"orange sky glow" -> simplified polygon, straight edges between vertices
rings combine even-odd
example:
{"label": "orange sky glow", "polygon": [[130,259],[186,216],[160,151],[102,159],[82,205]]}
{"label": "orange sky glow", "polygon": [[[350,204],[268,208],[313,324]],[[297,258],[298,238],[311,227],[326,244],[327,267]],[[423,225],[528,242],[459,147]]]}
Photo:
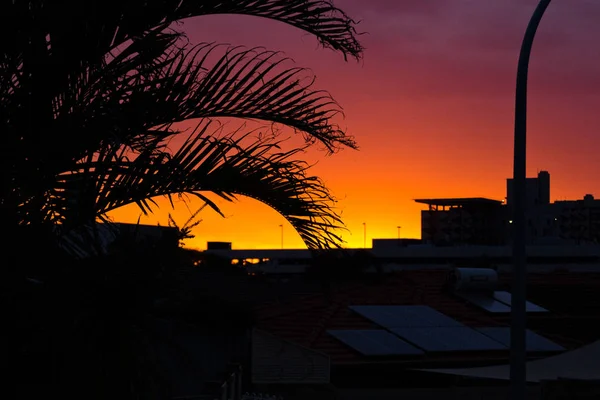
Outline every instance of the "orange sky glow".
{"label": "orange sky glow", "polygon": [[[360,38],[366,49],[363,62],[345,61],[341,55],[319,47],[312,37],[292,27],[264,19],[228,15],[203,17],[186,20],[183,26],[192,43],[217,42],[282,50],[299,65],[311,68],[317,78],[316,88],[328,90],[344,109],[345,119],[338,121],[358,141],[359,151],[346,149],[330,157],[315,147],[305,158],[318,163],[312,168],[326,183],[338,200],[337,206],[349,231],[341,233],[347,247],[363,247],[363,221],[367,228],[367,246],[373,238],[395,238],[401,225],[401,237],[420,238],[420,205],[413,202],[415,198],[482,196],[502,200],[505,195],[506,180],[512,173],[513,112],[516,65],[522,35],[537,0],[476,1],[462,0],[338,0],[334,3],[360,22],[358,30],[368,33]],[[570,0],[551,3],[538,32],[530,64],[528,142],[528,175],[532,176],[542,169],[551,172],[551,200],[581,198],[588,193],[600,196],[598,144],[597,136],[600,132],[600,47],[597,42],[600,32],[600,3],[583,0]],[[195,237],[186,243],[187,247],[204,249],[207,241],[232,241],[234,248],[280,248],[282,223],[285,249],[305,247],[290,225],[273,210],[253,200],[241,198],[235,203],[219,201],[226,218],[206,208],[200,215],[202,221],[194,230]],[[178,201],[174,210],[166,199],[158,199],[159,208],[152,216],[140,218],[142,223],[166,225],[169,212],[180,225],[200,206],[198,201]],[[137,206],[129,206],[110,213],[116,221],[135,222],[141,214]]]}

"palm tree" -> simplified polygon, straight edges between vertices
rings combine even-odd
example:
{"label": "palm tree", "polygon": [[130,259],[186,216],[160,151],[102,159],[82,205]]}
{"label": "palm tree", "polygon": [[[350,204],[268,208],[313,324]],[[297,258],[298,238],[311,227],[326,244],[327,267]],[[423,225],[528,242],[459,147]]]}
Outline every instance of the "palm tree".
{"label": "palm tree", "polygon": [[[152,197],[191,193],[220,211],[203,193],[208,191],[230,201],[243,194],[273,207],[293,225],[310,249],[337,246],[341,239],[332,231],[343,225],[333,206],[333,197],[318,177],[309,175],[309,166],[297,157],[306,147],[282,150],[278,138],[237,129],[229,133],[213,119],[238,118],[282,124],[306,136],[306,146],[321,142],[330,154],[341,147],[357,148],[355,142],[331,120],[342,111],[328,93],[313,88],[313,79],[306,79],[306,70],[290,64],[280,53],[260,48],[229,47],[213,43],[190,44],[175,23],[185,18],[213,14],[245,14],[281,21],[313,34],[324,46],[358,59],[363,52],[355,31],[355,22],[329,0],[119,1],[74,1],[17,0],[0,4],[0,14],[13,23],[0,26],[0,125],[3,135],[0,216],[3,226],[14,234],[19,227],[28,226],[26,240],[33,240],[31,232],[60,228],[62,232],[103,219],[109,211],[134,202],[146,213],[152,211]],[[178,123],[194,119],[198,125],[178,151],[173,153],[167,148],[168,140],[183,133]],[[14,240],[4,245],[14,248]]]}
{"label": "palm tree", "polygon": [[[12,23],[0,25],[0,128],[4,142],[1,151],[0,223],[6,232],[1,243],[5,262],[1,305],[11,328],[2,332],[10,346],[8,360],[19,360],[12,368],[17,386],[22,378],[27,384],[18,389],[46,395],[54,389],[63,397],[114,398],[166,398],[169,391],[146,343],[157,335],[153,316],[156,293],[177,292],[179,288],[165,286],[165,270],[172,266],[175,254],[139,249],[82,263],[56,257],[53,237],[104,219],[107,212],[134,202],[145,212],[152,212],[153,197],[185,193],[195,195],[218,211],[218,207],[203,194],[208,191],[230,201],[240,194],[262,201],[287,218],[312,250],[337,246],[341,239],[331,230],[344,225],[333,207],[333,197],[318,177],[310,176],[309,167],[299,156],[307,147],[319,142],[331,153],[344,146],[355,148],[355,143],[331,119],[342,111],[328,93],[314,89],[304,69],[293,66],[279,53],[260,48],[229,47],[211,43],[190,44],[175,23],[185,18],[211,14],[240,13],[278,20],[313,34],[324,46],[358,59],[363,51],[356,38],[355,22],[328,0],[250,0],[74,1],[15,0],[0,3],[0,15]],[[218,119],[231,117],[286,125],[305,136],[306,145],[283,151],[279,138],[242,128],[229,131]],[[23,278],[27,260],[38,260],[37,269],[53,269],[35,290],[10,276]],[[171,138],[187,134],[182,146],[173,152],[167,146]],[[180,129],[180,122],[194,120],[197,129],[186,133]]]}

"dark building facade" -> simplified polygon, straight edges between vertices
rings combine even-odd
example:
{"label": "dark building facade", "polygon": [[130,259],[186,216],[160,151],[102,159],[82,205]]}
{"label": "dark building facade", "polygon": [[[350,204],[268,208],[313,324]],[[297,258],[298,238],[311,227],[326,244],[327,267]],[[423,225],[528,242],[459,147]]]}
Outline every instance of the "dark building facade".
{"label": "dark building facade", "polygon": [[[428,199],[415,200],[416,202],[428,205],[428,210],[423,210],[421,219],[422,225],[421,234],[424,241],[436,244],[458,245],[462,244],[485,245],[508,244],[511,240],[514,196],[512,179],[507,179],[507,194],[505,202],[483,198]],[[550,202],[550,174],[546,171],[541,171],[536,178],[526,178],[526,240],[529,245],[600,243],[600,201],[589,194],[580,200]]]}
{"label": "dark building facade", "polygon": [[[541,244],[566,242],[571,243],[600,243],[600,200],[596,200],[590,193],[582,199],[550,202],[550,174],[546,171],[541,171],[536,178],[528,178],[526,182],[526,198],[527,236],[528,244]],[[512,179],[507,179],[507,211],[508,215],[512,214],[513,195],[512,190]]]}
{"label": "dark building facade", "polygon": [[579,243],[600,243],[600,200],[595,199],[592,195],[588,194],[582,200],[566,201],[558,201],[552,204],[555,210],[556,220],[558,227],[559,237],[564,240]]}
{"label": "dark building facade", "polygon": [[[556,209],[550,201],[550,174],[546,171],[539,171],[537,178],[526,178],[526,236],[528,244],[540,244],[555,241],[560,241],[559,228],[557,221]],[[511,217],[513,213],[514,198],[513,179],[509,178],[507,182],[506,205],[506,214],[508,218],[507,222],[509,227],[506,241],[510,241],[511,235]]]}
{"label": "dark building facade", "polygon": [[416,203],[427,204],[429,208],[421,212],[422,236],[422,241],[441,245],[446,244],[450,245],[461,244],[488,245],[501,245],[505,242],[507,228],[505,210],[501,201],[483,198],[456,198],[454,199],[416,199]]}
{"label": "dark building facade", "polygon": [[[537,178],[526,178],[526,207],[529,209],[537,206],[550,204],[550,175],[548,171],[539,171]],[[513,179],[509,178],[507,181],[507,189],[506,204],[510,207],[514,202]]]}

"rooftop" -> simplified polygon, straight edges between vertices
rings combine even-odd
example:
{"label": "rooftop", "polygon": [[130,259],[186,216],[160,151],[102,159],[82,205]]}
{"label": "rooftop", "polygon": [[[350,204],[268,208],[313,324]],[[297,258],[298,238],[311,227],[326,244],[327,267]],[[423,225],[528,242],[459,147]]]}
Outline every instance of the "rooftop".
{"label": "rooftop", "polygon": [[415,202],[432,206],[457,206],[480,205],[501,205],[502,201],[479,197],[474,197],[472,198],[451,198],[429,199],[414,199]]}
{"label": "rooftop", "polygon": [[[379,357],[367,356],[348,346],[328,332],[332,330],[374,330],[383,328],[358,313],[353,306],[384,305],[412,305],[427,306],[471,328],[509,327],[510,317],[508,313],[491,313],[458,296],[446,289],[448,270],[420,270],[416,271],[403,271],[389,275],[379,283],[349,282],[335,285],[329,295],[318,293],[297,296],[285,302],[263,304],[256,309],[258,327],[279,337],[326,354],[331,358],[332,365],[364,365],[383,362],[404,365],[408,367],[425,367],[493,364],[506,362],[509,356],[508,351],[447,352]],[[533,313],[528,318],[528,329],[568,350],[588,344],[600,337],[600,300],[597,295],[600,284],[600,273],[576,273],[557,272],[530,275],[528,300],[547,309],[549,313]],[[500,282],[509,290],[510,277],[500,276]]]}

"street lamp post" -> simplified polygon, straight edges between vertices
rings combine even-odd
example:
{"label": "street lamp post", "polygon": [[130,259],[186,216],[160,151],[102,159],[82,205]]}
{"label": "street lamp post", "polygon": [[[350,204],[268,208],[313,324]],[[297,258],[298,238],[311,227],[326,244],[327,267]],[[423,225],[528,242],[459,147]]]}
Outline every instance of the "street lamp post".
{"label": "street lamp post", "polygon": [[398,232],[398,239],[402,238],[401,237],[400,232],[401,226],[397,226]]}
{"label": "street lamp post", "polygon": [[527,112],[527,89],[528,67],[533,41],[541,19],[551,0],[541,0],[529,22],[521,47],[518,63],[516,86],[515,107],[513,188],[514,197],[513,212],[513,244],[512,248],[513,256],[513,284],[511,306],[511,328],[510,341],[511,353],[510,362],[511,400],[526,400],[526,267],[526,156]]}
{"label": "street lamp post", "polygon": [[366,248],[366,222],[363,222],[363,248]]}
{"label": "street lamp post", "polygon": [[283,226],[281,223],[279,226],[281,230],[281,247],[282,251],[284,247],[284,241],[283,230]]}

